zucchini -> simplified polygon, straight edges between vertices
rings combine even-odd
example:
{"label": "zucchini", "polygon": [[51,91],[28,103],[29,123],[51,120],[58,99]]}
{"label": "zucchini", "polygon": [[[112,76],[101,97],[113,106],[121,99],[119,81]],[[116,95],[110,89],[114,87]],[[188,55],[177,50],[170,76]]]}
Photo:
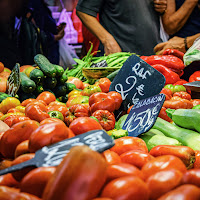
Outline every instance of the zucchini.
{"label": "zucchini", "polygon": [[52,89],[56,87],[57,83],[57,79],[54,77],[46,77],[44,80],[44,86],[47,88]]}
{"label": "zucchini", "polygon": [[56,77],[61,77],[64,72],[64,71],[63,67],[58,65],[54,65],[54,66],[56,69]]}
{"label": "zucchini", "polygon": [[115,77],[118,73],[120,70],[120,69],[117,70],[109,74],[107,77],[111,82],[113,81]]}
{"label": "zucchini", "polygon": [[83,75],[88,79],[95,79],[95,80],[106,77],[107,76],[111,73],[121,68],[119,67],[103,67],[101,68],[83,68],[82,71]]}
{"label": "zucchini", "polygon": [[181,127],[193,130],[200,132],[200,110],[198,109],[176,109],[178,110],[171,109],[167,109],[166,111],[168,115],[173,121],[176,124]]}
{"label": "zucchini", "polygon": [[29,78],[35,82],[36,84],[40,83],[43,79],[44,78],[44,74],[41,70],[36,68],[37,69],[32,70],[30,73],[30,74]]}
{"label": "zucchini", "polygon": [[25,73],[21,72],[20,73],[20,85],[23,92],[27,93],[31,93],[35,90],[36,86],[35,82],[28,77]]}
{"label": "zucchini", "polygon": [[170,145],[181,146],[182,144],[177,140],[176,139],[165,136],[162,132],[156,129],[150,129],[149,131],[145,133],[140,135],[139,137],[144,140],[147,146],[149,152],[153,147],[154,147],[158,145]]}
{"label": "zucchini", "polygon": [[158,130],[165,134],[165,136],[170,137],[176,139],[184,145],[190,147],[195,150],[200,150],[200,134],[197,132],[187,129],[182,128],[178,126],[172,124],[158,117],[153,127],[153,128]]}
{"label": "zucchini", "polygon": [[57,71],[54,65],[50,63],[48,59],[43,55],[41,54],[37,54],[34,58],[35,63],[37,64],[39,68],[43,71],[43,73],[49,77],[55,77],[57,73]]}

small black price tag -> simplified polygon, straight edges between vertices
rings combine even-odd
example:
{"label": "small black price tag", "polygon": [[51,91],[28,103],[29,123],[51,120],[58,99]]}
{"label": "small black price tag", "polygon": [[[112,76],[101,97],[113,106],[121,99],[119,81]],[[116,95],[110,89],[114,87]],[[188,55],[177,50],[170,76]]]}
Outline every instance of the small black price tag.
{"label": "small black price tag", "polygon": [[97,63],[93,63],[90,67],[91,68],[99,68],[108,67],[106,60],[102,60],[102,61]]}
{"label": "small black price tag", "polygon": [[8,90],[8,94],[12,96],[13,97],[15,96],[20,86],[20,68],[19,70],[20,65],[17,63],[13,69],[11,73],[8,78],[7,85]]}
{"label": "small black price tag", "polygon": [[129,135],[129,136],[133,136],[136,137],[141,134],[146,132],[151,129],[155,122],[161,109],[163,104],[165,100],[165,95],[163,94],[160,94],[156,95],[140,101],[136,104],[134,105],[129,114],[123,126],[123,129],[128,131]]}
{"label": "small black price tag", "polygon": [[121,107],[120,110],[127,110],[131,105],[135,105],[138,101],[146,98],[151,97],[160,93],[160,92],[164,86],[165,82],[165,78],[163,75],[148,64],[137,56],[136,55],[132,55],[125,62],[110,86],[110,91],[115,91],[119,92],[122,96],[123,102]]}

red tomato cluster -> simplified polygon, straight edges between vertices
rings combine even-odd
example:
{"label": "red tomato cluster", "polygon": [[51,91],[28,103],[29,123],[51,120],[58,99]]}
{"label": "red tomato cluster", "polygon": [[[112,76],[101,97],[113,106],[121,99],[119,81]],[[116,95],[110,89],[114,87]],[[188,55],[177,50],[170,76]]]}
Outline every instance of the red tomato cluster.
{"label": "red tomato cluster", "polygon": [[[127,136],[115,140],[115,144],[111,149],[104,151],[100,157],[95,153],[94,155],[84,150],[82,151],[88,159],[88,164],[82,164],[81,155],[79,156],[80,150],[75,153],[69,154],[58,167],[42,167],[35,169],[31,167],[5,175],[0,176],[0,199],[4,200],[15,197],[22,197],[27,196],[27,200],[36,200],[56,197],[58,198],[65,194],[55,184],[55,182],[60,183],[64,181],[63,176],[59,176],[64,172],[62,171],[71,169],[71,177],[66,178],[78,184],[84,181],[84,185],[85,191],[96,191],[91,194],[86,195],[83,189],[82,193],[87,196],[90,195],[91,200],[113,200],[117,199],[130,200],[155,200],[178,199],[178,198],[191,200],[200,199],[200,155],[198,151],[195,152],[188,147],[182,146],[178,147],[170,146],[156,146],[149,153],[144,141],[140,138]],[[17,157],[13,160],[3,160],[0,165],[1,169],[24,162],[34,157],[34,153],[26,153]],[[107,169],[100,172],[103,178],[98,184],[99,173],[92,172],[96,170],[95,163],[102,163],[106,163]],[[192,169],[187,169],[188,164],[186,161],[192,159],[191,156],[196,156],[196,160]],[[70,182],[61,187],[66,191],[71,187]],[[54,194],[46,194],[50,187],[54,190]],[[41,127],[45,125],[59,122],[52,122],[46,121]],[[81,169],[78,177],[74,174],[79,169]],[[78,186],[69,194],[76,193]],[[90,162],[91,170],[87,167]],[[89,181],[96,181],[96,185]],[[105,161],[99,161],[103,157]],[[87,178],[88,173],[90,173],[90,177]],[[67,159],[72,162],[67,161]],[[78,167],[78,162],[80,162]]]}

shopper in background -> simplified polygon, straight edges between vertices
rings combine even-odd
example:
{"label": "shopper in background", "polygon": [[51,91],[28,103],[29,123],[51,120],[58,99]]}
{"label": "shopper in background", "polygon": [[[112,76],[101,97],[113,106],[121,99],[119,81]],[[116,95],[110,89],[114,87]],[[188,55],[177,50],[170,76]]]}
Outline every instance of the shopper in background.
{"label": "shopper in background", "polygon": [[171,45],[172,45],[173,48],[177,48],[183,52],[186,52],[188,48],[191,44],[192,39],[186,38],[190,36],[195,36],[191,38],[193,38],[197,37],[195,35],[199,33],[200,33],[200,11],[199,6],[198,4],[199,0],[167,0],[167,9],[165,13],[163,14],[162,18],[163,26],[165,30],[169,35],[171,39],[167,43],[156,45],[155,50],[157,54],[162,54],[163,50],[167,47]]}
{"label": "shopper in background", "polygon": [[196,39],[200,37],[200,33],[196,34],[192,36],[187,37],[187,41],[186,42],[185,38],[178,37],[176,36],[172,38],[168,41],[163,43],[161,43],[155,46],[154,51],[161,55],[164,51],[164,50],[169,49],[176,49],[185,53],[186,52],[186,48],[190,48],[193,44]]}
{"label": "shopper in background", "polygon": [[46,48],[47,50],[46,56],[50,61],[51,62],[55,64],[59,64],[59,45],[58,41],[64,37],[64,31],[65,25],[63,24],[57,26],[55,21],[52,16],[51,12],[48,7],[44,0],[30,0],[29,3],[29,8],[32,9],[33,13],[33,18],[36,24],[40,29],[42,31],[46,34],[47,40]]}
{"label": "shopper in background", "polygon": [[5,67],[12,69],[16,63],[20,61],[20,57],[18,53],[17,42],[17,37],[19,33],[19,31],[18,27],[15,27],[15,23],[23,14],[25,10],[28,0],[14,0],[16,1],[10,0],[1,0],[0,3],[0,42],[1,46],[0,51],[0,61],[4,63]]}
{"label": "shopper in background", "polygon": [[[141,0],[137,1],[129,0],[106,0],[108,1],[100,0],[79,0],[77,7],[77,14],[84,24],[101,42],[99,48],[101,50],[101,54],[107,54],[123,51],[132,52],[136,53],[140,55],[149,55],[153,54],[153,47],[157,44],[161,42],[159,30],[160,29],[159,22],[159,18],[158,13],[155,12],[153,0]],[[164,5],[164,11],[166,7],[166,1],[160,0]],[[98,12],[99,13],[100,23],[96,18]],[[159,11],[159,12],[163,13],[163,10]]]}

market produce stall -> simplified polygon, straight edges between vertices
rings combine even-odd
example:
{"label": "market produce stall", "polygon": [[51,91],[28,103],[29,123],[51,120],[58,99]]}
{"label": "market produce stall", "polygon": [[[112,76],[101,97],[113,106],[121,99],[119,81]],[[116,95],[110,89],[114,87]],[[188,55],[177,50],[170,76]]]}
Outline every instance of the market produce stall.
{"label": "market produce stall", "polygon": [[34,57],[35,65],[31,66],[22,66],[16,65],[12,72],[0,63],[0,187],[0,200],[24,199],[31,200],[67,200],[142,200],[189,199],[193,200],[200,199],[200,130],[199,126],[200,118],[200,99],[194,99],[190,84],[194,83],[199,80],[200,74],[196,72],[190,76],[189,82],[181,78],[185,68],[182,53],[172,49],[165,51],[164,55],[140,56],[129,53],[116,53],[108,56],[96,57],[91,54],[92,46],[87,55],[81,59],[74,59],[77,64],[70,70],[50,63],[47,58],[39,54]]}

